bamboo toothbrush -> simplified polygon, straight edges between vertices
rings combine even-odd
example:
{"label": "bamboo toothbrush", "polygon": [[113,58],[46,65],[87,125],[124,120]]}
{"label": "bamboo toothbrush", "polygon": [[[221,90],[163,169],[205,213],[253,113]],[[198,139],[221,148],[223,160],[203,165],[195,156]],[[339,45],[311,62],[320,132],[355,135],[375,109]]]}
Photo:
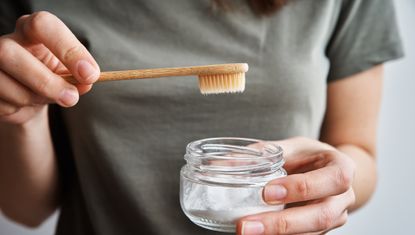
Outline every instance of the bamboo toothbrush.
{"label": "bamboo toothbrush", "polygon": [[[135,70],[113,71],[101,72],[98,82],[107,81],[139,79],[154,78],[178,76],[198,76],[199,80],[199,89],[202,94],[230,93],[243,92],[245,88],[245,74],[248,70],[248,64],[244,63],[236,63],[232,64],[223,64],[200,66],[167,68],[145,69]],[[67,81],[73,84],[79,84],[72,75],[63,75],[63,78]]]}

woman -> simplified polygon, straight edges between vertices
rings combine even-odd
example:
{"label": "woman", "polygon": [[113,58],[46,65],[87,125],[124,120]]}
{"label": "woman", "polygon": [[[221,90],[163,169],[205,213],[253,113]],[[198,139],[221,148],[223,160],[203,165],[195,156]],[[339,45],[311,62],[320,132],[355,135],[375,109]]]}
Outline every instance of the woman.
{"label": "woman", "polygon": [[[29,226],[37,226],[60,205],[61,211],[56,234],[217,234],[193,225],[182,213],[178,202],[179,170],[184,163],[182,159],[185,144],[196,139],[215,136],[234,136],[258,138],[274,141],[283,147],[289,176],[269,182],[264,189],[263,199],[270,204],[290,204],[286,210],[249,216],[238,220],[237,233],[246,235],[261,234],[320,234],[345,224],[348,213],[362,206],[374,191],[376,179],[375,140],[384,62],[402,56],[391,1],[358,0],[282,1],[234,1],[230,6],[223,1],[164,1],[112,1],[32,1],[35,13],[19,17],[15,31],[0,38],[0,188],[0,206],[4,214],[16,221]],[[194,79],[180,78],[117,82],[94,85],[100,70],[112,70],[224,63],[245,61],[250,65],[246,91],[239,95],[199,96]],[[58,74],[71,72],[82,85],[76,87],[63,81]]]}

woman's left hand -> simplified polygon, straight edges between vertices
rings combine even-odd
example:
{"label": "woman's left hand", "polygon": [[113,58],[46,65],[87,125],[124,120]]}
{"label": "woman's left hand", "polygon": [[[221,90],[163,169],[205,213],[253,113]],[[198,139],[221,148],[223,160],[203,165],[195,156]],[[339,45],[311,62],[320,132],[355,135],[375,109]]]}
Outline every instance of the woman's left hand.
{"label": "woman's left hand", "polygon": [[268,212],[244,217],[237,223],[237,234],[248,235],[304,234],[322,234],[346,223],[348,215],[347,208],[354,204],[355,197],[352,186],[355,169],[354,162],[347,156],[330,145],[307,138],[299,137],[280,141],[273,142],[283,148],[286,162],[284,166],[289,175],[269,182],[263,190],[263,200],[269,204],[286,204],[286,209],[276,212]]}

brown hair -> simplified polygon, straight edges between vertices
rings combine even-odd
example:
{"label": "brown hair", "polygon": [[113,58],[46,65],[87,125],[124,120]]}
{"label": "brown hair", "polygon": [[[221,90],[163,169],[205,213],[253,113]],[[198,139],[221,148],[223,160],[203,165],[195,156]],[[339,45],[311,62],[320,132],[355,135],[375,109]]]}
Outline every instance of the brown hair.
{"label": "brown hair", "polygon": [[270,15],[274,13],[281,8],[286,4],[287,0],[248,0],[249,3],[252,9],[256,14],[261,15]]}
{"label": "brown hair", "polygon": [[[274,13],[281,8],[286,4],[288,0],[247,0],[248,3],[253,11],[258,15],[270,15]],[[218,6],[220,8],[225,10],[229,10],[231,8],[230,3],[226,0],[213,0],[214,4]]]}

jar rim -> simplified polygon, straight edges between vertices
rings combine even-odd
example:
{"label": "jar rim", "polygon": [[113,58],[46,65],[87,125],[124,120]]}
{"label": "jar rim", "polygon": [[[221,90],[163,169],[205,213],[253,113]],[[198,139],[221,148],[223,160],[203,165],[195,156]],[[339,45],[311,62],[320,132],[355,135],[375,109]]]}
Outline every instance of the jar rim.
{"label": "jar rim", "polygon": [[[193,141],[187,145],[185,159],[188,163],[190,165],[203,171],[226,172],[226,173],[241,174],[248,172],[275,171],[282,167],[284,163],[283,154],[283,149],[279,146],[273,143],[258,139],[235,137],[215,137],[213,138],[207,138]],[[217,164],[212,164],[213,161]]]}

